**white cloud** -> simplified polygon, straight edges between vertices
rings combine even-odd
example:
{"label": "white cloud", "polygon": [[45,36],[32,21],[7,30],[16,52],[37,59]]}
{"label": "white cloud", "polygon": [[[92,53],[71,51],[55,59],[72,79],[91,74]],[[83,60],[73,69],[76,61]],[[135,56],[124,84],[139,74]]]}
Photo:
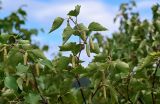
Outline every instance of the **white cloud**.
{"label": "white cloud", "polygon": [[71,0],[66,2],[61,0],[59,1],[55,1],[45,2],[33,0],[16,0],[16,1],[13,6],[13,0],[3,0],[3,6],[5,10],[12,11],[24,4],[27,4],[28,6],[26,9],[29,15],[29,20],[38,21],[36,22],[42,23],[47,26],[52,23],[53,19],[57,16],[67,17],[66,16],[66,15],[70,9],[71,10],[75,8],[73,7],[78,4],[82,6],[81,8],[81,12],[79,18],[81,22],[85,22],[87,25],[89,22],[96,21],[100,23],[109,29],[109,31],[104,33],[110,33],[117,29],[118,25],[117,24],[113,24],[113,19],[116,13],[117,8],[112,5],[108,5],[102,1],[100,0],[93,0],[81,1],[77,1]]}
{"label": "white cloud", "polygon": [[117,29],[117,25],[113,24],[113,19],[115,15],[116,11],[116,7],[115,9],[112,5],[112,7],[109,5],[103,3],[103,2],[97,0],[93,1],[94,0],[90,1],[86,1],[76,2],[64,3],[66,4],[60,3],[56,3],[58,4],[51,3],[42,9],[40,12],[36,11],[36,13],[33,13],[35,18],[40,20],[41,21],[46,21],[46,17],[48,21],[49,20],[53,21],[53,17],[60,16],[65,17],[69,10],[75,9],[74,8],[74,6],[78,4],[79,4],[83,7],[81,7],[81,12],[79,16],[80,21],[85,23],[88,24],[93,21],[96,21],[100,23],[109,29],[110,32],[112,32]]}

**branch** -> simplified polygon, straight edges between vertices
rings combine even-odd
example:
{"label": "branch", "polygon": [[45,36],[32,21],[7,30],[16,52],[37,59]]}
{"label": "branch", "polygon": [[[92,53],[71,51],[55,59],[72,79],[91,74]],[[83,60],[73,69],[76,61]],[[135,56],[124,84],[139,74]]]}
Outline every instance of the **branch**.
{"label": "branch", "polygon": [[82,33],[82,31],[81,31],[79,26],[77,22],[77,17],[75,22],[73,19],[74,18],[69,17],[69,18],[74,24],[77,28],[80,33]]}
{"label": "branch", "polygon": [[133,103],[130,98],[129,95],[129,85],[130,81],[128,81],[127,86],[127,98],[130,103],[133,104]]}
{"label": "branch", "polygon": [[127,81],[127,98],[130,103],[133,104],[133,103],[130,98],[129,95],[129,86],[131,78],[131,74],[130,76],[131,71],[131,69],[128,74]]}
{"label": "branch", "polygon": [[141,98],[139,96],[138,101],[142,104],[144,104]]}
{"label": "branch", "polygon": [[[79,88],[80,86],[80,90],[84,103],[85,104],[87,104],[84,94],[83,89],[81,87],[81,83],[80,83],[78,75],[75,75],[75,77],[77,81]],[[77,21],[77,17],[76,16],[76,21],[74,21],[70,16],[69,18],[75,25],[79,30],[80,28],[78,25]],[[80,59],[81,52],[83,49],[84,48],[80,47],[81,49],[77,57],[78,59],[78,63]],[[81,38],[79,38],[79,44],[81,44]],[[80,29],[79,32],[81,32]]]}
{"label": "branch", "polygon": [[115,87],[115,89],[119,94],[120,96],[127,100],[127,99],[123,94],[123,93],[119,91],[117,87]]}
{"label": "branch", "polygon": [[38,87],[38,85],[35,74],[34,75],[34,70],[31,71],[32,73],[35,85],[35,87],[38,93],[39,93],[42,100],[43,104],[48,104],[48,103],[44,97],[42,95]]}
{"label": "branch", "polygon": [[[102,80],[101,80],[99,84],[98,85],[98,86],[94,93],[92,94],[91,99],[93,99],[93,98],[100,89],[105,86],[106,88],[107,86],[108,85],[101,84]],[[115,86],[115,90],[125,99],[129,99],[127,98],[126,98]],[[130,103],[133,104],[133,103],[130,99]]]}
{"label": "branch", "polygon": [[155,87],[155,83],[156,75],[158,69],[160,65],[160,59],[157,64],[156,69],[153,75],[152,90],[151,89],[152,100],[152,104],[155,104],[155,100],[154,91],[153,91]]}
{"label": "branch", "polygon": [[81,87],[81,84],[79,80],[78,75],[74,77],[76,78],[76,79],[80,88],[80,90],[84,103],[85,104],[87,104],[86,101],[83,91]]}
{"label": "branch", "polygon": [[103,86],[101,86],[102,78],[101,81],[99,83],[97,88],[94,93],[92,93],[91,99],[93,99],[93,98],[101,87]]}
{"label": "branch", "polygon": [[130,71],[127,79],[127,98],[130,103],[133,104],[133,103],[130,98],[129,95],[129,87],[131,75],[130,77]]}
{"label": "branch", "polygon": [[59,101],[63,104],[64,104],[64,102],[62,96],[59,96],[58,101],[59,103]]}

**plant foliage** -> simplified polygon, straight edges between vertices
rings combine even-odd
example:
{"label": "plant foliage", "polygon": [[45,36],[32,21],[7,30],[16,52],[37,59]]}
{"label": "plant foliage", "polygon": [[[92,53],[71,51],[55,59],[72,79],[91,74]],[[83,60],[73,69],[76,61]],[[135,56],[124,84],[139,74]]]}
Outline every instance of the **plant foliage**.
{"label": "plant foliage", "polygon": [[[10,103],[17,104],[87,104],[160,104],[160,40],[160,5],[158,4],[152,7],[153,18],[150,23],[148,20],[139,20],[139,14],[132,11],[132,9],[136,6],[135,2],[121,4],[119,11],[121,13],[116,16],[115,21],[118,19],[120,20],[119,32],[113,33],[112,38],[104,38],[99,31],[105,31],[108,29],[96,22],[91,22],[88,27],[78,21],[78,14],[79,16],[81,6],[77,5],[74,10],[69,11],[67,18],[57,17],[53,22],[50,33],[59,28],[65,20],[67,21],[67,25],[62,34],[63,44],[59,46],[60,52],[70,51],[70,56],[64,56],[60,54],[51,61],[46,58],[41,50],[32,46],[30,43],[30,39],[24,37],[28,36],[27,32],[19,36],[12,34],[12,30],[16,30],[19,34],[23,28],[11,23],[18,20],[20,23],[24,20],[19,20],[15,13],[3,20],[0,20],[4,24],[0,26],[1,33],[0,38],[0,104],[6,104]],[[81,53],[84,49],[89,58],[92,53],[96,54],[90,64],[86,68],[81,64],[86,61],[81,58]],[[79,41],[75,42],[68,41],[72,35],[79,37]],[[20,9],[17,11],[23,16],[25,16],[25,12]]]}

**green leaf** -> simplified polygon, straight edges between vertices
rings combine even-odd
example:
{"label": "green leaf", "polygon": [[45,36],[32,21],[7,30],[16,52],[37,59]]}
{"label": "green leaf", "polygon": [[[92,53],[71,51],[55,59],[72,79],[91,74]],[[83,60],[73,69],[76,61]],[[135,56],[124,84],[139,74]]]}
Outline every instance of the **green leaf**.
{"label": "green leaf", "polygon": [[28,40],[19,40],[19,42],[18,40],[19,44],[30,44],[30,41]]}
{"label": "green leaf", "polygon": [[130,41],[133,43],[138,43],[140,41],[140,37],[134,35],[132,36]]}
{"label": "green leaf", "polygon": [[24,65],[20,63],[19,62],[18,66],[16,66],[17,71],[16,74],[19,75],[20,75],[27,72],[29,68],[29,67]]}
{"label": "green leaf", "polygon": [[150,66],[154,58],[150,55],[149,55],[143,60],[141,61],[144,61],[140,64],[139,69],[142,69],[148,66]]}
{"label": "green leaf", "polygon": [[157,58],[158,59],[160,56],[160,52],[151,52],[153,53],[148,53],[150,54],[146,56],[148,57],[145,57],[142,61],[139,66],[139,69],[142,69],[146,67],[151,66],[151,64],[153,64]]}
{"label": "green leaf", "polygon": [[65,99],[63,99],[66,104],[78,104],[78,103],[75,96],[71,93],[70,92],[66,92],[68,93],[65,93],[63,98]]}
{"label": "green leaf", "polygon": [[100,24],[96,22],[91,22],[93,23],[90,23],[88,27],[90,29],[88,30],[95,31],[106,31],[108,29],[104,27]]}
{"label": "green leaf", "polygon": [[55,30],[59,28],[62,24],[64,20],[63,18],[59,17],[55,18],[55,19],[53,23],[50,31],[48,32],[50,33]]}
{"label": "green leaf", "polygon": [[19,8],[18,11],[18,13],[24,16],[26,15],[26,13],[23,9]]}
{"label": "green leaf", "polygon": [[98,54],[95,56],[94,57],[93,61],[96,62],[106,62],[106,60],[107,54],[101,53],[99,54]]}
{"label": "green leaf", "polygon": [[35,61],[36,60],[40,58],[41,59],[46,59],[46,58],[41,50],[37,49],[31,49],[33,50],[28,50],[28,53],[31,59]]}
{"label": "green leaf", "polygon": [[99,33],[95,33],[94,36],[94,38],[96,38],[98,42],[98,43],[101,47],[103,44],[103,36]]}
{"label": "green leaf", "polygon": [[77,29],[81,31],[88,31],[88,28],[82,23],[78,24],[75,26],[75,29]]}
{"label": "green leaf", "polygon": [[27,97],[26,95],[25,98],[24,98],[26,103],[33,104],[39,104],[39,102],[40,98],[41,100],[40,95],[32,93],[29,93]]}
{"label": "green leaf", "polygon": [[44,59],[40,61],[41,64],[46,66],[51,69],[53,69],[53,65],[51,61],[47,59]]}
{"label": "green leaf", "polygon": [[73,72],[75,74],[83,74],[89,72],[82,66],[80,65],[76,67],[70,72]]}
{"label": "green leaf", "polygon": [[77,55],[80,51],[80,50],[84,49],[84,48],[83,44],[76,44],[76,42],[70,42],[72,43],[68,43],[62,46],[58,46],[60,47],[60,51],[70,51],[75,55]]}
{"label": "green leaf", "polygon": [[56,68],[61,69],[66,69],[69,64],[70,62],[71,64],[71,59],[72,58],[63,56],[59,58],[58,59],[56,64]]}
{"label": "green leaf", "polygon": [[121,73],[122,72],[126,73],[129,72],[130,67],[129,66],[127,63],[123,62],[124,61],[117,60],[115,64],[117,64],[115,66],[117,70],[117,71]]}
{"label": "green leaf", "polygon": [[82,6],[78,5],[74,7],[76,8],[75,9],[70,11],[67,15],[72,16],[78,16],[80,11],[80,7]]}
{"label": "green leaf", "polygon": [[5,76],[4,82],[5,86],[10,89],[17,90],[18,88],[17,81],[16,83],[16,78],[12,76],[7,76],[6,78]]}
{"label": "green leaf", "polygon": [[156,76],[160,77],[160,69],[158,69],[156,73]]}
{"label": "green leaf", "polygon": [[78,24],[73,28],[75,30],[74,35],[77,36],[81,36],[81,38],[83,37],[80,35],[84,32],[86,32],[86,35],[90,35],[88,34],[91,33],[87,27],[82,23]]}
{"label": "green leaf", "polygon": [[1,34],[0,37],[0,43],[7,43],[7,42],[11,36],[12,35],[6,34]]}
{"label": "green leaf", "polygon": [[74,30],[69,26],[68,26],[64,29],[63,34],[63,43],[64,45],[71,36],[74,32]]}
{"label": "green leaf", "polygon": [[3,70],[3,65],[0,64],[0,79],[4,79],[5,75],[4,71]]}
{"label": "green leaf", "polygon": [[155,25],[155,26],[158,32],[159,31],[160,33],[160,20],[156,20]]}
{"label": "green leaf", "polygon": [[145,39],[142,41],[141,42],[139,46],[140,50],[141,48],[142,50],[143,46],[144,48],[147,43],[147,40]]}
{"label": "green leaf", "polygon": [[18,64],[23,62],[23,55],[20,51],[19,53],[19,49],[15,47],[11,49],[8,54],[8,58],[7,61],[8,67],[11,66],[14,68],[14,71],[15,69]]}
{"label": "green leaf", "polygon": [[109,85],[107,87],[109,88],[111,96],[111,101],[114,102],[118,103],[118,95],[116,91],[113,86]]}
{"label": "green leaf", "polygon": [[133,103],[136,104],[137,101],[140,96],[140,92],[137,92],[134,98]]}
{"label": "green leaf", "polygon": [[42,49],[44,51],[48,51],[49,47],[48,45],[44,45]]}
{"label": "green leaf", "polygon": [[22,78],[18,78],[17,81],[18,86],[22,91],[23,89],[23,85],[22,87],[23,83],[23,79]]}
{"label": "green leaf", "polygon": [[19,44],[20,48],[21,48],[25,50],[29,50],[33,49],[33,46],[30,44]]}

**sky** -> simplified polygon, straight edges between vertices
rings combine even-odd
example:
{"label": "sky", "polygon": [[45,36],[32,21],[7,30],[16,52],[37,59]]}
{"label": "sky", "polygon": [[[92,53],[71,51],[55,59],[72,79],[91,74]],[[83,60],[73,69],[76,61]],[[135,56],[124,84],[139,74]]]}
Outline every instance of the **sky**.
{"label": "sky", "polygon": [[[59,51],[59,47],[62,43],[62,35],[61,35],[66,24],[65,23],[57,30],[56,31],[49,34],[48,33],[50,29],[54,19],[59,16],[65,18],[67,17],[67,13],[74,8],[77,4],[81,5],[81,9],[80,14],[78,18],[78,21],[83,23],[87,25],[91,22],[95,21],[98,22],[107,28],[108,28],[108,31],[104,32],[101,33],[105,36],[106,36],[110,37],[113,32],[117,31],[119,25],[118,21],[117,23],[113,23],[113,19],[118,12],[119,7],[121,3],[129,2],[131,0],[1,0],[2,2],[2,8],[3,8],[0,12],[0,18],[2,18],[8,15],[12,12],[16,11],[19,7],[25,4],[28,6],[23,8],[27,11],[28,16],[27,17],[26,27],[29,28],[35,28],[39,29],[43,28],[45,32],[43,33],[39,33],[38,37],[37,35],[32,37],[34,41],[39,41],[41,46],[45,45],[49,45],[50,48],[48,52],[44,53],[49,59],[53,59],[53,55],[51,54],[55,53],[55,54]],[[137,4],[137,8],[134,10],[140,12],[140,18],[142,19],[146,19],[151,20],[152,16],[151,13],[151,9],[150,9],[153,4],[160,3],[160,0],[136,0]],[[82,57],[83,59],[91,61],[87,57],[83,51]],[[70,41],[76,41],[77,38],[73,37],[72,37]],[[68,55],[68,52],[64,54]]]}

